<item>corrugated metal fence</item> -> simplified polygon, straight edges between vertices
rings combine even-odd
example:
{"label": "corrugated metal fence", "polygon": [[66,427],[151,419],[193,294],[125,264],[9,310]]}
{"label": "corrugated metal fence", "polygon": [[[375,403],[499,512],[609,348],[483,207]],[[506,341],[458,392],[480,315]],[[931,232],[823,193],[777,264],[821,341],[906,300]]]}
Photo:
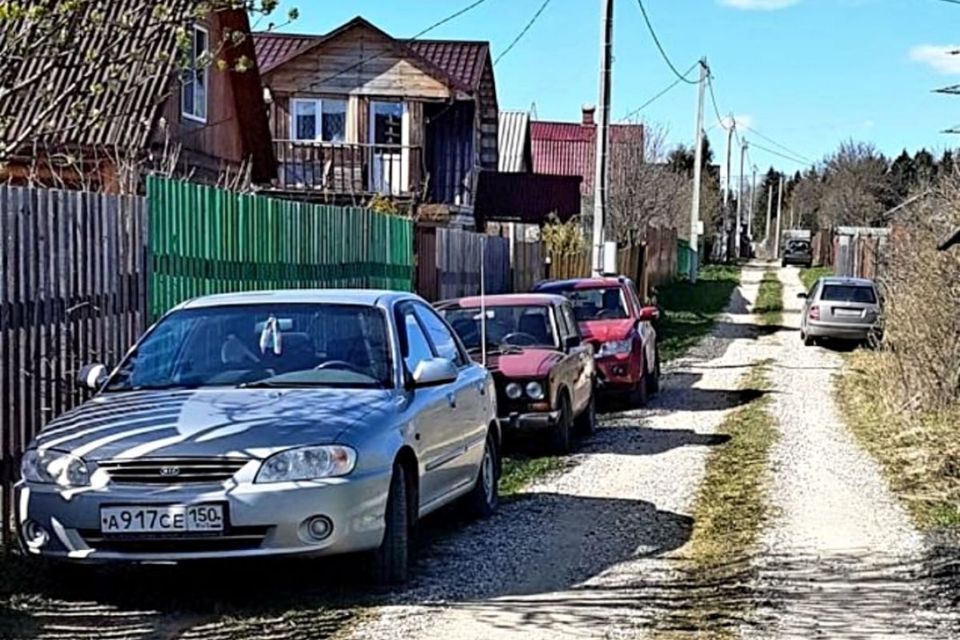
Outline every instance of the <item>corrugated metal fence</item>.
{"label": "corrugated metal fence", "polygon": [[146,209],[144,198],[0,186],[0,398],[0,544],[4,544],[11,525],[11,487],[18,474],[17,462],[24,446],[48,420],[79,403],[85,397],[75,384],[75,371],[86,362],[116,362],[144,327],[146,303],[145,229]]}
{"label": "corrugated metal fence", "polygon": [[413,289],[413,224],[407,219],[377,214],[367,209],[326,206],[235,193],[191,183],[151,178],[148,182],[148,198],[150,202],[151,284],[150,309],[154,317],[185,299],[210,293],[257,289],[337,287],[377,288],[400,290]]}

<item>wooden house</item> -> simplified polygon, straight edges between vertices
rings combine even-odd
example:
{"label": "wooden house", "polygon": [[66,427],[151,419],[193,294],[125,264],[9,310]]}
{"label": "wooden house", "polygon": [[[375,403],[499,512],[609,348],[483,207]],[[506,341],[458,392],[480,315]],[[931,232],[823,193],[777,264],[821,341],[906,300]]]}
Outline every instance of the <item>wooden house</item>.
{"label": "wooden house", "polygon": [[452,215],[472,213],[479,172],[498,170],[498,101],[488,42],[396,39],[359,16],[325,35],[255,33],[257,56],[268,95],[270,122],[278,164],[277,191],[298,198],[366,199],[376,194],[428,205]]}
{"label": "wooden house", "polygon": [[[92,188],[109,192],[137,190],[142,173],[153,170],[201,182],[222,183],[225,176],[248,175],[254,183],[270,183],[277,174],[268,120],[247,13],[241,9],[216,10],[200,17],[201,0],[169,0],[165,14],[155,14],[152,0],[110,0],[109,5],[93,2],[79,11],[100,12],[99,22],[79,20],[74,23],[76,46],[56,48],[4,70],[16,82],[23,81],[23,88],[0,97],[0,139],[10,151],[0,161],[0,179],[12,183],[30,182],[56,186]],[[183,61],[177,32],[187,30],[188,50]],[[110,68],[110,62],[125,64],[123,72]],[[126,28],[127,21],[134,21],[140,28]]]}

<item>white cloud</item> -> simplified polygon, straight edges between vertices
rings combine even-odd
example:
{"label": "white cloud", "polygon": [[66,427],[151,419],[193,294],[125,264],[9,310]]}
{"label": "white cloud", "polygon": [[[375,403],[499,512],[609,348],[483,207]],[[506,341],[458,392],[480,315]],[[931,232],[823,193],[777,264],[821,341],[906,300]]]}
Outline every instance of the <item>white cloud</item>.
{"label": "white cloud", "polygon": [[766,11],[777,10],[789,7],[799,3],[800,0],[719,0],[720,4],[729,7],[742,10],[753,10]]}
{"label": "white cloud", "polygon": [[909,58],[913,61],[928,65],[940,73],[949,75],[960,74],[960,55],[953,54],[960,49],[960,45],[941,45],[921,44],[913,47],[909,53]]}

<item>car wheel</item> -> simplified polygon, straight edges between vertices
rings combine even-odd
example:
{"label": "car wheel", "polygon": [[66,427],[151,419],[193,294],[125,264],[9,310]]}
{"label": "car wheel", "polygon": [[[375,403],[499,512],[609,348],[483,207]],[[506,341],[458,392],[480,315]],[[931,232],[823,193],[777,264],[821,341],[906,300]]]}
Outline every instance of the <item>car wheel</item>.
{"label": "car wheel", "polygon": [[641,407],[646,406],[648,399],[648,373],[644,372],[642,379],[637,383],[630,395],[630,404],[634,407]]}
{"label": "car wheel", "polygon": [[587,406],[581,414],[576,420],[576,430],[583,435],[590,435],[595,431],[596,421],[596,391],[591,389],[591,396]]}
{"label": "car wheel", "polygon": [[568,395],[564,392],[560,397],[560,417],[558,422],[551,431],[550,436],[551,450],[557,454],[565,454],[570,452],[572,443],[573,418],[571,404]]}
{"label": "car wheel", "polygon": [[479,519],[489,518],[496,512],[499,504],[498,482],[499,478],[499,456],[492,435],[488,435],[485,444],[484,451],[477,480],[467,499],[468,508],[472,516]]}
{"label": "car wheel", "polygon": [[381,546],[372,554],[370,571],[372,583],[379,585],[390,585],[401,584],[407,580],[409,569],[409,561],[411,542],[410,527],[409,490],[407,474],[401,464],[395,464],[391,479],[385,514],[385,531]]}
{"label": "car wheel", "polygon": [[647,393],[648,397],[659,393],[660,387],[661,365],[659,351],[657,348],[655,351],[655,365],[653,373],[647,375]]}
{"label": "car wheel", "polygon": [[812,346],[816,345],[817,341],[814,337],[808,334],[802,334],[803,342],[804,346]]}

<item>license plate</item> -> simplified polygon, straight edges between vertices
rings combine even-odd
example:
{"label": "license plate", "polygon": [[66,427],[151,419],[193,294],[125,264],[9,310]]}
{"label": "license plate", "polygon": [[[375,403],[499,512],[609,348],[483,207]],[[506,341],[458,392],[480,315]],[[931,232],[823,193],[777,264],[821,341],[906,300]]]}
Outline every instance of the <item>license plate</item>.
{"label": "license plate", "polygon": [[222,505],[193,505],[189,506],[140,506],[106,507],[100,509],[102,534],[130,534],[204,532],[220,532],[224,530],[224,514]]}
{"label": "license plate", "polygon": [[862,311],[855,309],[846,309],[840,308],[833,311],[836,316],[851,317],[862,317]]}

